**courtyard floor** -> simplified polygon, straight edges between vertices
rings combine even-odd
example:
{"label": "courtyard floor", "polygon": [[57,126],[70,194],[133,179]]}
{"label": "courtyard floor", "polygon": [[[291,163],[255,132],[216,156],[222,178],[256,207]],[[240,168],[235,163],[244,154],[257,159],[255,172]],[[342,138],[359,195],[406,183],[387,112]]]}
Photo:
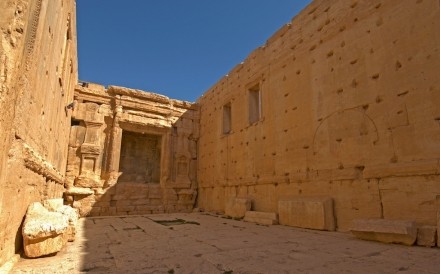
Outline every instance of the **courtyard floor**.
{"label": "courtyard floor", "polygon": [[440,273],[440,248],[411,247],[358,240],[348,233],[314,231],[278,225],[269,227],[229,219],[212,214],[199,213],[189,214],[170,214],[118,217],[90,218],[81,219],[76,241],[68,244],[66,248],[54,256],[37,259],[20,259],[11,272],[16,273],[148,273],[308,273]]}

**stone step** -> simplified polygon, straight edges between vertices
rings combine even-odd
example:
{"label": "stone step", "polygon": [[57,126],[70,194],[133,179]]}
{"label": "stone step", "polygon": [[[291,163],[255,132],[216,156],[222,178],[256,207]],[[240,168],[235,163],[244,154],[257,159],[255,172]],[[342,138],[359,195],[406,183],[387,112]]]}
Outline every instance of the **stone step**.
{"label": "stone step", "polygon": [[353,221],[351,229],[351,232],[357,237],[364,240],[377,241],[387,243],[392,243],[408,245],[412,245],[416,242],[417,236],[417,227],[414,221],[395,220],[377,219],[358,219]]}
{"label": "stone step", "polygon": [[265,225],[274,225],[278,224],[278,217],[276,213],[274,212],[266,212],[250,211],[246,211],[244,218],[244,221],[249,222]]}

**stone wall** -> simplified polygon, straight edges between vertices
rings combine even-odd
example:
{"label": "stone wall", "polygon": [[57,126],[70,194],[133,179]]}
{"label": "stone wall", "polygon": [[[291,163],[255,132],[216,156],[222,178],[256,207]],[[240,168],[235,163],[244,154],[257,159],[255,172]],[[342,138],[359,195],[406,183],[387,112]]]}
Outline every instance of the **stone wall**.
{"label": "stone wall", "polygon": [[73,90],[77,80],[76,24],[75,0],[52,1],[46,0],[9,0],[0,2],[0,173],[0,266],[21,247],[21,224],[29,203],[49,198],[62,197],[67,153],[67,144],[69,135],[70,113],[65,108],[73,99]]}
{"label": "stone wall", "polygon": [[351,221],[356,218],[412,219],[422,224],[435,225],[440,195],[440,78],[437,71],[440,66],[440,3],[436,0],[370,0],[366,1],[316,0],[288,24],[279,29],[264,45],[253,52],[198,100],[201,110],[198,177],[199,187],[198,206],[206,210],[224,211],[225,201],[235,196],[253,198],[253,210],[276,212],[279,199],[297,196],[329,196],[333,198],[338,230],[348,230]]}
{"label": "stone wall", "polygon": [[79,209],[82,216],[100,216],[190,211],[193,209],[197,193],[196,169],[197,163],[197,146],[199,122],[198,106],[187,102],[170,99],[164,96],[148,92],[113,86],[106,89],[102,86],[91,83],[84,83],[77,86],[75,93],[66,177],[68,187],[65,197],[66,201]]}

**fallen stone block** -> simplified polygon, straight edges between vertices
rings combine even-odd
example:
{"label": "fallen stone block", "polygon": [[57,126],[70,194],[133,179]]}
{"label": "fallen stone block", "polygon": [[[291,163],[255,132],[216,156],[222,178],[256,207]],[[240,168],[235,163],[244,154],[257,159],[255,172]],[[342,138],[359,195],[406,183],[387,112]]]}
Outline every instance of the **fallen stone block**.
{"label": "fallen stone block", "polygon": [[244,217],[244,221],[249,222],[265,225],[274,225],[278,224],[278,217],[276,213],[274,212],[263,212],[251,211],[247,211]]}
{"label": "fallen stone block", "polygon": [[225,215],[229,216],[233,218],[243,218],[247,210],[248,212],[251,208],[251,199],[247,198],[240,198],[232,197],[226,201],[225,208]]}
{"label": "fallen stone block", "polygon": [[320,230],[335,231],[335,220],[333,210],[333,199],[326,197],[297,197],[295,198],[285,199],[278,202],[279,223],[283,225]]}
{"label": "fallen stone block", "polygon": [[417,236],[417,227],[415,221],[388,220],[381,219],[359,219],[352,222],[351,232],[357,237],[364,240],[377,241],[387,243],[392,243],[408,245],[412,245],[416,242]]}
{"label": "fallen stone block", "polygon": [[436,245],[437,227],[435,226],[420,226],[419,228],[418,226],[417,237],[417,245],[419,246],[432,247]]}
{"label": "fallen stone block", "polygon": [[27,257],[33,258],[51,254],[59,251],[63,248],[67,241],[66,233],[69,225],[68,217],[58,212],[49,212],[41,203],[37,202],[29,206],[23,226],[22,233],[24,241],[24,250]]}

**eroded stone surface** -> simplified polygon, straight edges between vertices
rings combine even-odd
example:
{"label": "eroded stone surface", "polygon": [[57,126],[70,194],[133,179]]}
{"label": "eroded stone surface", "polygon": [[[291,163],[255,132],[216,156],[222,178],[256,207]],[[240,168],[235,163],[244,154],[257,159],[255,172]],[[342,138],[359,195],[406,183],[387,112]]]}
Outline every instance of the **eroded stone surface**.
{"label": "eroded stone surface", "polygon": [[361,219],[353,221],[351,232],[357,237],[361,239],[373,241],[378,241],[386,243],[394,243],[408,245],[412,245],[416,242],[417,236],[417,227],[415,221],[388,220],[381,219]]}

